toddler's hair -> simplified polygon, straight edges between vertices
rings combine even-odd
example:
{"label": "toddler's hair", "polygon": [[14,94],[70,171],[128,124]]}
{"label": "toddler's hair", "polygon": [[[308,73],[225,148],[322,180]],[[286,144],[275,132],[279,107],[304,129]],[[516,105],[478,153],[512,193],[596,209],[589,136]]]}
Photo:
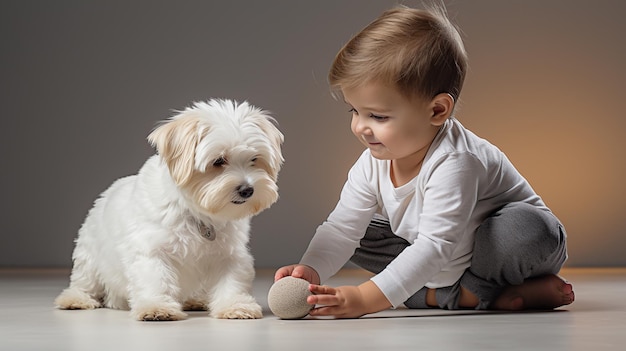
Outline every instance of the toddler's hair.
{"label": "toddler's hair", "polygon": [[417,97],[430,99],[441,93],[449,93],[457,102],[464,81],[467,65],[467,57],[462,40],[457,30],[448,18],[444,4],[430,6],[427,10],[414,9],[403,6],[388,10],[352,38],[338,53],[329,71],[329,82],[334,94],[341,93],[341,88],[353,88],[371,82],[386,84],[396,88],[399,92],[407,97]]}

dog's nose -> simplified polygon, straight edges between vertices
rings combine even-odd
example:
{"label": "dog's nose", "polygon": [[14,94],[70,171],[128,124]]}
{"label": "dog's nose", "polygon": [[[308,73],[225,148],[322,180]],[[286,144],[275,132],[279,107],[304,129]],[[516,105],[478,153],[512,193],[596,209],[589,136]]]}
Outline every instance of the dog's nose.
{"label": "dog's nose", "polygon": [[254,188],[249,186],[239,186],[237,189],[239,195],[243,198],[248,198],[252,196],[254,192]]}

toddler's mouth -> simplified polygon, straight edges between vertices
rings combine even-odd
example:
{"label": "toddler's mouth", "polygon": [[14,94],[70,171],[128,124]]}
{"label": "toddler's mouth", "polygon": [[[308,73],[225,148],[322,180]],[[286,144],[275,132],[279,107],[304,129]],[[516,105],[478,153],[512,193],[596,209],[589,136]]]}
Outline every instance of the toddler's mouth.
{"label": "toddler's mouth", "polygon": [[381,145],[382,143],[376,140],[369,139],[365,138],[363,138],[363,141],[369,145],[373,146],[377,145]]}

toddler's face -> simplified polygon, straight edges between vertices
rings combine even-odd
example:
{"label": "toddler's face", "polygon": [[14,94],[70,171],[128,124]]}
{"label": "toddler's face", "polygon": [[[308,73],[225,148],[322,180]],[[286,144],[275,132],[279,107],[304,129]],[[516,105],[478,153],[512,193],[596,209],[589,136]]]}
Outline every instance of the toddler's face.
{"label": "toddler's face", "polygon": [[345,101],[351,108],[352,116],[351,129],[358,140],[371,150],[372,155],[379,159],[395,160],[399,163],[405,163],[409,167],[411,163],[418,165],[424,157],[439,128],[439,124],[434,123],[431,118],[433,114],[430,102],[422,99],[408,99],[393,88],[377,83],[370,83],[359,87],[342,90]]}

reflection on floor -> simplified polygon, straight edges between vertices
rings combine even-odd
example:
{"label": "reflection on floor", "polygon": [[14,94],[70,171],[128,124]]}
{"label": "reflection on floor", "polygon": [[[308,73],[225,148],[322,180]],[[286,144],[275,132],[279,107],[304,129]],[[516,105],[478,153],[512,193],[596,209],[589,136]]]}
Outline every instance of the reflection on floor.
{"label": "reflection on floor", "polygon": [[[176,322],[139,322],[129,319],[128,312],[105,309],[90,311],[61,311],[53,309],[52,300],[68,283],[69,271],[47,270],[0,270],[0,349],[13,351],[26,350],[116,350],[255,350],[409,350],[569,350],[626,350],[626,268],[614,269],[570,269],[563,270],[562,275],[575,285],[576,299],[574,304],[552,311],[513,313],[400,309],[385,311],[358,319],[350,320],[315,319],[308,317],[302,320],[286,321],[273,316],[267,306],[267,293],[272,282],[273,270],[259,270],[254,287],[254,294],[265,309],[264,318],[259,320],[222,320],[212,319],[202,312],[192,312],[187,320]],[[330,280],[329,285],[357,284],[369,278],[368,273],[356,270],[344,270]]]}

